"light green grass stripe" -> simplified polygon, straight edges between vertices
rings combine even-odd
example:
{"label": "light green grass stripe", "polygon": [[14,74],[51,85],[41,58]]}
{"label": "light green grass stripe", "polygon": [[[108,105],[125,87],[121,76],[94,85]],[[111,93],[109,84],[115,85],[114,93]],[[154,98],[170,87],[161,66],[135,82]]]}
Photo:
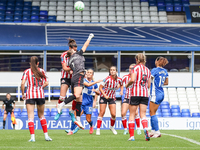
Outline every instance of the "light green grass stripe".
{"label": "light green grass stripe", "polygon": [[162,133],[160,134],[165,135],[178,138],[188,141],[195,144],[200,145],[200,142],[196,141],[195,140],[184,137],[179,136],[171,134]]}

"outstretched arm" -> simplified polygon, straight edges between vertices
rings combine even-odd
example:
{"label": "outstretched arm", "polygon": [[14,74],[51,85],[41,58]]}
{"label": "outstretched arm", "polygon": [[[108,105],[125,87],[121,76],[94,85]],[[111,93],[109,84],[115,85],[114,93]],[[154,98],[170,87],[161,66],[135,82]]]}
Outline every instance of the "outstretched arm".
{"label": "outstretched arm", "polygon": [[90,43],[91,40],[94,36],[95,35],[91,33],[88,38],[86,42],[84,44],[82,48],[82,51],[85,52]]}

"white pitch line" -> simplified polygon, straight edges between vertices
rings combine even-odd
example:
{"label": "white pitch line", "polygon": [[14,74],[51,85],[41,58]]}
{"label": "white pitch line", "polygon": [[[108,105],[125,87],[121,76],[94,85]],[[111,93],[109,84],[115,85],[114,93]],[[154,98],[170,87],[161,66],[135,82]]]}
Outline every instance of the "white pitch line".
{"label": "white pitch line", "polygon": [[[94,149],[122,149],[126,148],[135,149],[133,148],[140,149],[178,149],[176,148],[181,149],[196,149],[200,147],[133,147],[135,146],[129,147],[96,147],[98,146],[94,147],[90,146],[86,147],[82,146],[83,147],[63,146],[61,147],[56,147],[56,149],[70,149],[68,148],[75,149],[80,149],[78,148],[83,149],[83,148]],[[8,146],[0,146],[0,148],[4,148],[9,149],[13,148],[14,149],[38,149],[38,147],[19,147],[15,146],[16,147]],[[41,149],[43,148],[48,149],[52,149],[52,147],[39,147]],[[128,142],[130,142],[129,140]],[[132,143],[134,143],[133,141]]]}
{"label": "white pitch line", "polygon": [[171,134],[161,133],[162,135],[166,135],[178,138],[182,139],[195,144],[200,145],[200,142],[196,141],[195,140],[184,137]]}

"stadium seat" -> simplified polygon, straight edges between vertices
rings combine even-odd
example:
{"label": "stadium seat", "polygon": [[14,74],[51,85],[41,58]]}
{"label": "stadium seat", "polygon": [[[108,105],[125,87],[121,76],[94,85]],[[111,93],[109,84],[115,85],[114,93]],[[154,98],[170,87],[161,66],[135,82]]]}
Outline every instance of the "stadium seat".
{"label": "stadium seat", "polygon": [[64,111],[61,115],[61,117],[69,117],[69,113],[65,112]]}
{"label": "stadium seat", "polygon": [[171,117],[171,113],[170,112],[166,113],[168,112],[164,113],[162,113],[162,116],[165,117]]}
{"label": "stadium seat", "polygon": [[24,108],[23,107],[22,112],[27,112],[27,110],[28,109]]}
{"label": "stadium seat", "polygon": [[181,113],[172,113],[172,117],[181,117]]}
{"label": "stadium seat", "polygon": [[48,15],[48,11],[40,11],[40,15],[47,16]]}
{"label": "stadium seat", "polygon": [[40,9],[40,7],[38,6],[32,6],[32,10],[36,10],[39,11]]}
{"label": "stadium seat", "polygon": [[169,109],[162,109],[162,113],[171,113],[171,110]]}
{"label": "stadium seat", "polygon": [[21,114],[21,109],[20,108],[16,108],[15,107],[14,112],[20,112]]}
{"label": "stadium seat", "polygon": [[170,109],[169,105],[160,105],[161,109]]}
{"label": "stadium seat", "polygon": [[22,20],[25,21],[29,21],[30,23],[30,16],[23,16]]}
{"label": "stadium seat", "polygon": [[38,116],[38,114],[35,110],[34,112],[34,116]]}
{"label": "stadium seat", "polygon": [[6,15],[8,16],[5,17],[5,21],[8,22],[12,22],[13,20],[13,16]]}
{"label": "stadium seat", "polygon": [[57,112],[57,108],[53,108],[52,107],[51,112]]}
{"label": "stadium seat", "polygon": [[49,117],[50,116],[50,112],[46,111],[45,110],[44,115],[45,117]]}
{"label": "stadium seat", "polygon": [[192,113],[192,117],[200,117],[200,113]]}
{"label": "stadium seat", "polygon": [[29,10],[24,10],[23,13],[24,16],[28,15],[29,17],[31,15],[31,11]]}
{"label": "stadium seat", "polygon": [[21,112],[14,112],[15,117],[20,117],[21,116]]}
{"label": "stadium seat", "polygon": [[180,109],[179,105],[173,105],[172,104],[171,109]]}
{"label": "stadium seat", "polygon": [[190,113],[182,113],[181,116],[184,117],[191,117]]}
{"label": "stadium seat", "polygon": [[171,112],[174,113],[180,113],[180,109],[171,109]]}
{"label": "stadium seat", "polygon": [[57,111],[51,111],[50,116],[53,117],[57,114]]}
{"label": "stadium seat", "polygon": [[26,1],[25,3],[24,1],[24,6],[32,6],[32,2],[30,1]]}
{"label": "stadium seat", "polygon": [[61,110],[63,111],[61,112],[64,112],[69,113],[69,109],[65,108]]}
{"label": "stadium seat", "polygon": [[22,112],[21,115],[21,117],[28,117],[28,116],[27,112]]}
{"label": "stadium seat", "polygon": [[50,109],[49,108],[45,108],[44,111],[45,112],[50,112]]}

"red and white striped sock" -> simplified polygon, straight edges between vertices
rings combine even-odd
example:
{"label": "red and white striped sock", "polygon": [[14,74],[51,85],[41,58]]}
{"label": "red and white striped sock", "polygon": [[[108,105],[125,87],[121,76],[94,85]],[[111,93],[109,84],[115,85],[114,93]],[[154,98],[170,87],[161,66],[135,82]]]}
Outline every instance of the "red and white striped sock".
{"label": "red and white striped sock", "polygon": [[34,123],[33,119],[29,118],[28,120],[28,124],[29,130],[31,135],[34,135]]}
{"label": "red and white striped sock", "polygon": [[65,97],[64,96],[60,96],[58,102],[58,104],[62,103],[65,99]]}
{"label": "red and white striped sock", "polygon": [[142,118],[141,120],[142,126],[143,124],[143,129],[149,128],[148,127],[148,120],[146,118]]}
{"label": "red and white striped sock", "polygon": [[130,137],[134,136],[134,133],[135,123],[132,119],[130,122],[129,120],[129,131]]}
{"label": "red and white striped sock", "polygon": [[125,115],[123,118],[122,116],[122,122],[124,129],[127,129],[127,120]]}
{"label": "red and white striped sock", "polygon": [[137,127],[138,128],[140,128],[140,119],[139,115],[136,115],[135,120]]}
{"label": "red and white striped sock", "polygon": [[102,117],[98,117],[97,120],[97,129],[100,129],[102,122]]}
{"label": "red and white striped sock", "polygon": [[112,118],[112,116],[110,119],[111,123],[112,128],[115,124],[116,118]]}
{"label": "red and white striped sock", "polygon": [[40,117],[40,122],[44,133],[47,133],[47,123],[45,118],[43,116],[41,119]]}

